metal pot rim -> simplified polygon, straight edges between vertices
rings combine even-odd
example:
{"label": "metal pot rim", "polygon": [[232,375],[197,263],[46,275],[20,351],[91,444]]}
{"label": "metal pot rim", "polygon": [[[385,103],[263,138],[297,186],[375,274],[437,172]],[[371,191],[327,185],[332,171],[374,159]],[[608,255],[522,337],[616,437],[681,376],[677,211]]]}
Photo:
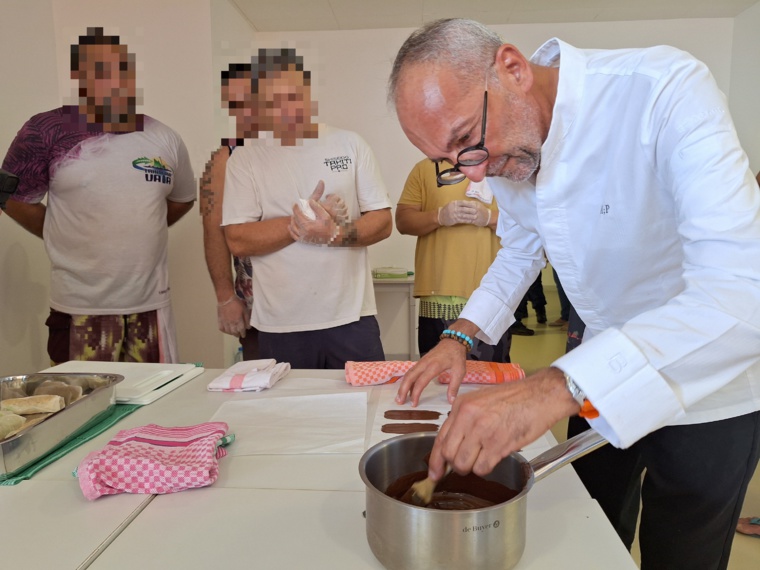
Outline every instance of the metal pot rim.
{"label": "metal pot rim", "polygon": [[518,452],[514,452],[500,461],[505,461],[513,459],[519,462],[527,472],[528,476],[521,491],[509,500],[486,507],[471,509],[464,509],[455,511],[431,509],[424,507],[404,503],[388,495],[383,491],[377,488],[368,478],[366,472],[366,465],[370,457],[397,441],[416,438],[435,439],[436,434],[428,432],[404,434],[383,440],[365,451],[359,462],[359,470],[361,478],[365,485],[367,491],[380,496],[382,500],[388,501],[414,509],[427,511],[432,516],[451,516],[451,513],[481,513],[504,508],[504,506],[520,500],[527,495],[534,483],[534,475],[533,468],[528,460]]}

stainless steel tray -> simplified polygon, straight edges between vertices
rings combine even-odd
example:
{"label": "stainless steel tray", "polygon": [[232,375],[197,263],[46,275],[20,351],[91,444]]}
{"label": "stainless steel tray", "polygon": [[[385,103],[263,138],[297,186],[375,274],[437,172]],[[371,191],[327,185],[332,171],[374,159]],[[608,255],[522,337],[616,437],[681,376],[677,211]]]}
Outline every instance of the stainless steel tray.
{"label": "stainless steel tray", "polygon": [[115,385],[123,380],[123,376],[115,374],[45,373],[27,375],[0,377],[0,398],[5,399],[7,394],[21,390],[28,395],[32,395],[36,387],[46,380],[55,380],[70,383],[86,382],[100,385],[63,409],[51,415],[39,423],[24,428],[16,434],[0,442],[0,480],[22,469],[58,447],[71,438],[88,429],[115,404]]}

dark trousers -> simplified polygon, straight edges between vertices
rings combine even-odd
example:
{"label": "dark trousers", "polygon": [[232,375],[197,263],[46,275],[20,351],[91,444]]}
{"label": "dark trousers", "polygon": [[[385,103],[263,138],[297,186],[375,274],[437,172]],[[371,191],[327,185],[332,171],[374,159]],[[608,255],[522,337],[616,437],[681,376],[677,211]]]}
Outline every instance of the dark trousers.
{"label": "dark trousers", "polygon": [[[760,411],[730,419],[700,424],[664,427],[644,437],[628,449],[620,450],[608,445],[574,462],[573,466],[593,498],[597,500],[625,544],[630,549],[634,536],[640,497],[643,506],[639,534],[642,570],[711,570],[727,568],[732,541],[748,485],[760,456]],[[568,438],[588,428],[588,423],[580,417],[572,417],[568,427]]]}
{"label": "dark trousers", "polygon": [[514,316],[519,321],[528,316],[528,302],[529,300],[536,314],[545,313],[545,305],[547,304],[543,289],[541,272],[539,272],[537,278],[531,285],[515,311]]}
{"label": "dark trousers", "polygon": [[[598,502],[629,551],[634,540],[640,502],[642,507],[639,537],[642,570],[722,570],[727,568],[731,546],[746,491],[760,457],[760,411],[730,419],[700,424],[664,427],[644,437],[628,449],[623,450],[607,445],[574,462],[573,467],[591,495]],[[567,353],[581,343],[585,325],[571,305],[567,343]],[[590,427],[585,419],[576,416],[568,419],[568,439]]]}
{"label": "dark trousers", "polygon": [[577,313],[572,305],[570,307],[568,321],[568,328],[566,342],[566,352],[569,352],[581,344],[586,326]]}
{"label": "dark trousers", "polygon": [[256,360],[260,358],[259,353],[259,342],[258,338],[259,332],[256,328],[251,327],[246,330],[246,337],[238,339],[243,350],[243,360]]}
{"label": "dark trousers", "polygon": [[[501,338],[496,345],[490,345],[477,339],[473,339],[473,348],[467,355],[467,359],[492,362],[510,363],[510,354],[512,335],[508,330]],[[418,345],[421,356],[428,352],[438,344],[441,333],[449,327],[455,320],[451,320],[423,317],[418,318]]]}
{"label": "dark trousers", "polygon": [[560,318],[566,321],[569,321],[569,317],[571,305],[569,299],[565,293],[558,276],[556,269],[552,268],[553,273],[553,277],[556,285],[560,306]]}
{"label": "dark trousers", "polygon": [[289,362],[292,368],[307,369],[342,369],[347,361],[384,361],[385,357],[380,338],[379,324],[374,316],[366,316],[355,322],[340,326],[321,330],[284,333],[274,333],[259,331],[258,337],[259,345],[259,358],[273,358],[279,362]]}

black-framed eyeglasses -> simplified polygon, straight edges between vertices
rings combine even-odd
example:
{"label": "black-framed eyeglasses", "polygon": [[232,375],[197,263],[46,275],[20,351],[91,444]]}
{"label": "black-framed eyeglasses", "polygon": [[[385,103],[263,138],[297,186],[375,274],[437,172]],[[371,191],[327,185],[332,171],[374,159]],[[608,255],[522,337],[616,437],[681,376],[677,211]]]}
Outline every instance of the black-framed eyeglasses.
{"label": "black-framed eyeglasses", "polygon": [[481,138],[478,144],[464,148],[457,154],[457,162],[450,168],[443,170],[439,170],[439,161],[434,161],[435,165],[437,185],[438,187],[456,184],[462,181],[466,178],[465,174],[461,172],[460,166],[475,166],[484,162],[489,156],[489,152],[484,144],[486,131],[487,107],[487,88],[484,92]]}

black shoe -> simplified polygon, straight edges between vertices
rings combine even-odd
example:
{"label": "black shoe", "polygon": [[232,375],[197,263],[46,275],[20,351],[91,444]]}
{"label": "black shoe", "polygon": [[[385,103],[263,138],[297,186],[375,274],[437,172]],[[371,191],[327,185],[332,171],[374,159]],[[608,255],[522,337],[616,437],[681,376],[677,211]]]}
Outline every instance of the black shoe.
{"label": "black shoe", "polygon": [[511,325],[508,330],[510,331],[512,335],[528,336],[532,336],[536,333],[534,330],[530,329],[526,326],[520,321],[517,321]]}
{"label": "black shoe", "polygon": [[541,324],[546,324],[547,322],[547,318],[546,313],[544,308],[540,308],[542,309],[536,310],[536,318],[538,323]]}

